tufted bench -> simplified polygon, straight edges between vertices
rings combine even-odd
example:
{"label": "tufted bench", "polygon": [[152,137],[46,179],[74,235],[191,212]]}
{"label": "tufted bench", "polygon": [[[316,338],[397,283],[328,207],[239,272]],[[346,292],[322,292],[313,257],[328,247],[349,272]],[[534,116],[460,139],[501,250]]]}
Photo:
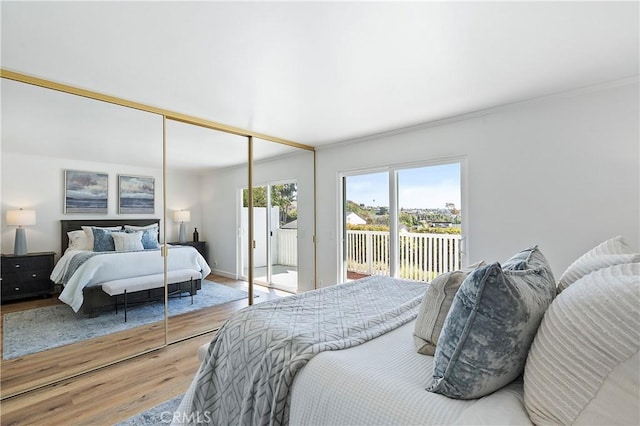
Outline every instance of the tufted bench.
{"label": "tufted bench", "polygon": [[[102,283],[101,287],[104,292],[111,296],[124,295],[124,300],[125,323],[127,320],[127,295],[132,293],[164,287],[164,274],[153,274],[144,276],[115,280]],[[193,295],[195,294],[194,281],[202,278],[201,272],[189,269],[182,269],[167,272],[167,280],[168,284],[187,282],[191,283],[189,290],[193,303]],[[117,300],[116,302],[116,314],[117,312]]]}

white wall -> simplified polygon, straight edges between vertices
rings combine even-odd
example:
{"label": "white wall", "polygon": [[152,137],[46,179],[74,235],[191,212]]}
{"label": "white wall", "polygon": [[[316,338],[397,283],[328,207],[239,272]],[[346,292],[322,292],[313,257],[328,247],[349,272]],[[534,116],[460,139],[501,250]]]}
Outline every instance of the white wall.
{"label": "white wall", "polygon": [[166,206],[167,242],[178,242],[179,228],[180,223],[173,220],[173,213],[178,210],[189,210],[191,221],[186,224],[187,240],[191,242],[194,228],[198,228],[199,238],[200,241],[206,241],[203,236],[202,227],[203,222],[200,196],[201,192],[200,183],[201,179],[198,173],[179,170],[167,170],[166,178],[167,194]]}
{"label": "white wall", "polygon": [[[240,202],[241,189],[247,186],[247,167],[235,167],[211,172],[203,176],[202,186],[203,229],[209,244],[211,265],[215,272],[230,277],[237,277],[240,217],[237,208]],[[300,291],[314,289],[314,272],[313,237],[314,231],[313,152],[303,151],[274,160],[255,164],[253,171],[254,186],[258,186],[271,182],[296,180],[298,184],[298,274],[299,280],[298,287]]]}
{"label": "white wall", "polygon": [[[1,180],[2,227],[0,245],[1,253],[13,253],[15,227],[6,225],[6,210],[21,208],[35,209],[37,214],[37,224],[26,229],[28,252],[53,251],[60,255],[60,219],[89,219],[162,218],[163,193],[162,188],[162,170],[107,163],[66,159],[55,159],[34,155],[3,153],[1,160]],[[108,214],[63,214],[64,190],[64,169],[94,171],[108,173],[109,196],[108,207]],[[125,174],[151,176],[155,178],[155,214],[117,214],[117,174]],[[199,204],[199,176],[182,173],[172,173],[167,176],[167,194],[168,202],[175,202],[175,209],[190,208],[192,212],[192,224],[199,224],[201,219]],[[178,226],[168,217],[167,240],[177,240]],[[168,210],[172,211],[172,205],[168,203]]]}
{"label": "white wall", "polygon": [[429,126],[354,143],[322,148],[317,151],[318,248],[318,271],[319,287],[338,283],[338,210],[338,177],[340,172],[392,164],[399,164],[464,155],[467,163],[466,199],[462,201],[467,228],[467,261],[502,261],[523,248],[537,243],[550,262],[557,278],[575,258],[605,239],[621,234],[637,250],[640,245],[639,219],[640,215],[639,86],[635,80],[528,102]]}

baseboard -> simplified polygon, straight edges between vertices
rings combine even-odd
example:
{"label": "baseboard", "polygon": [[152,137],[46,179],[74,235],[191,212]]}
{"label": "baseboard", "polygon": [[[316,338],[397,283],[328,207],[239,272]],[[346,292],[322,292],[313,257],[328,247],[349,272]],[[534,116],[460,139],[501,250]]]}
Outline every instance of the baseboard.
{"label": "baseboard", "polygon": [[214,274],[222,276],[228,278],[237,280],[238,279],[237,274],[226,271],[218,269],[213,269],[211,273]]}

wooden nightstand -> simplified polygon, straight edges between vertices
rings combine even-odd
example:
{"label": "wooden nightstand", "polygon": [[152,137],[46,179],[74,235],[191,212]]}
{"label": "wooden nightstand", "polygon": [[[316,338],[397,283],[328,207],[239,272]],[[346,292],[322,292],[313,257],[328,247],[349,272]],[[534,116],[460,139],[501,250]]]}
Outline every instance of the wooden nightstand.
{"label": "wooden nightstand", "polygon": [[208,252],[207,248],[206,243],[205,241],[200,241],[196,242],[190,241],[189,241],[181,243],[179,242],[169,242],[170,245],[182,245],[191,246],[195,248],[202,255],[204,259],[208,262]]}
{"label": "wooden nightstand", "polygon": [[5,301],[43,295],[51,295],[54,291],[54,284],[49,278],[54,267],[54,252],[42,252],[38,253],[31,253],[24,255],[1,255],[1,293],[2,301]]}

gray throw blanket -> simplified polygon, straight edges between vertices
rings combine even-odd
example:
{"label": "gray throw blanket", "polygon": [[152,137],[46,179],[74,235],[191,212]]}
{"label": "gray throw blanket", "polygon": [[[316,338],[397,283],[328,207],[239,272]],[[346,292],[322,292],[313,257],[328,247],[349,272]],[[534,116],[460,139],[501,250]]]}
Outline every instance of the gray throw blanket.
{"label": "gray throw blanket", "polygon": [[64,274],[63,278],[61,282],[64,284],[66,284],[79,267],[83,265],[87,261],[91,258],[101,253],[102,252],[95,252],[91,251],[89,252],[81,252],[73,256],[69,262],[69,264]]}
{"label": "gray throw blanket", "polygon": [[282,425],[288,423],[289,407],[289,389],[296,373],[315,355],[326,350],[340,350],[358,345],[392,330],[415,318],[421,300],[426,288],[425,284],[379,276],[373,276],[361,280],[296,295],[251,306],[236,313],[223,325],[213,340],[198,377],[190,415],[198,424],[231,425]]}

